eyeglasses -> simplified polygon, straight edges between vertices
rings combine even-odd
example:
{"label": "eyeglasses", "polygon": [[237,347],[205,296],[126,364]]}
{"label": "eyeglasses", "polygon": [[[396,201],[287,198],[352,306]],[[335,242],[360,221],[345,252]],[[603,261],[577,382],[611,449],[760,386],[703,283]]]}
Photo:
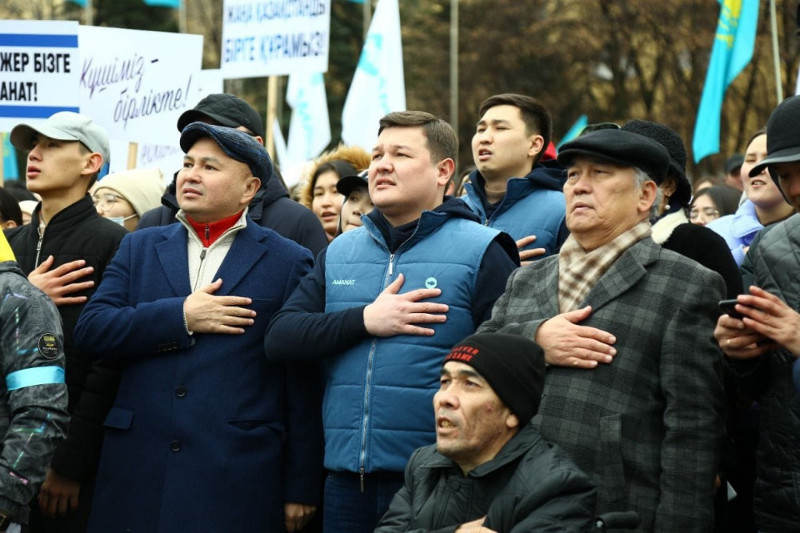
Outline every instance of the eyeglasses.
{"label": "eyeglasses", "polygon": [[99,207],[105,211],[112,209],[115,204],[118,200],[125,200],[122,196],[110,193],[105,193],[99,196],[93,196],[93,202],[95,207]]}
{"label": "eyeglasses", "polygon": [[701,208],[703,209],[692,208],[689,214],[690,221],[694,221],[701,220],[704,222],[709,222],[717,219],[720,215],[719,211],[711,207]]}

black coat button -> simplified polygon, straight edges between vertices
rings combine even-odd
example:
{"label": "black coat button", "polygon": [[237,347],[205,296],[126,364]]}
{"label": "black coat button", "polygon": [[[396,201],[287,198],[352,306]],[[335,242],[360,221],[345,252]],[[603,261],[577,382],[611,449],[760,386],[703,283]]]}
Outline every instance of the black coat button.
{"label": "black coat button", "polygon": [[184,386],[179,386],[175,389],[175,393],[178,398],[182,398],[186,396],[187,390]]}
{"label": "black coat button", "polygon": [[181,449],[181,445],[180,441],[172,441],[170,444],[170,450],[173,452],[179,452]]}

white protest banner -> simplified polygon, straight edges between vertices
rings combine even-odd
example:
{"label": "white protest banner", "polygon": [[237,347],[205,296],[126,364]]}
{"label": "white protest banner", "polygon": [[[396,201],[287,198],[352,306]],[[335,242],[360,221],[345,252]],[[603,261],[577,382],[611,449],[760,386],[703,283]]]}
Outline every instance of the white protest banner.
{"label": "white protest banner", "polygon": [[79,111],[79,99],[78,82],[80,71],[78,55],[78,23],[67,21],[34,21],[0,20],[0,131],[9,131],[16,125],[22,122],[33,124],[59,111]]}
{"label": "white protest banner", "polygon": [[380,119],[389,112],[405,110],[406,104],[400,21],[398,0],[379,0],[371,22],[361,54],[342,112],[342,137],[346,144],[360,146],[370,153],[375,144]]}
{"label": "white protest banner", "polygon": [[[160,168],[167,184],[172,181],[174,173],[181,168],[184,154],[179,145],[179,134],[176,120],[170,125],[175,137],[173,144],[138,143],[136,154],[135,168]],[[192,83],[192,90],[197,92],[190,92],[190,100],[196,103],[203,98],[211,94],[223,92],[223,80],[219,69],[207,69],[198,72]],[[122,165],[127,165],[127,146],[120,153],[116,155],[113,143],[111,147],[112,157],[112,163],[121,158]]]}
{"label": "white protest banner", "polygon": [[224,0],[221,61],[221,69],[226,79],[235,78],[260,77],[305,72],[310,73],[326,71],[328,66],[330,15],[330,0]]}
{"label": "white protest banner", "polygon": [[290,75],[286,95],[286,101],[292,108],[287,147],[287,166],[297,165],[314,158],[322,152],[331,140],[331,135],[327,102],[323,73],[302,73]]}
{"label": "white protest banner", "polygon": [[80,82],[81,112],[91,117],[107,129],[111,139],[177,145],[178,135],[176,125],[178,117],[185,111],[192,108],[202,96],[196,91],[196,77],[201,68],[203,36],[101,27],[81,26],[79,31],[81,60]]}

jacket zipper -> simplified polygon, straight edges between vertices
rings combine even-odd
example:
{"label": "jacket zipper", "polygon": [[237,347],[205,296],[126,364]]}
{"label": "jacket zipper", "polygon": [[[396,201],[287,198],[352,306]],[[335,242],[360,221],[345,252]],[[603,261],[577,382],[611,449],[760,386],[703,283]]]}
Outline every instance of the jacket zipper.
{"label": "jacket zipper", "polygon": [[39,225],[38,230],[39,237],[36,248],[36,255],[35,260],[34,267],[39,267],[40,255],[45,231],[46,227]]}
{"label": "jacket zipper", "polygon": [[[366,444],[368,420],[370,415],[369,408],[369,401],[374,359],[376,348],[377,339],[373,339],[371,343],[368,359],[364,397],[364,407],[362,423],[362,432],[361,447],[359,460],[360,464],[359,467],[360,487],[362,494],[364,492],[366,453]],[[388,272],[384,283],[383,290],[390,284],[392,276],[394,272],[394,262],[397,252],[408,242],[413,238],[419,228],[419,221],[417,226],[411,236],[399,246],[395,252],[389,254],[389,259]],[[382,242],[379,238],[375,240],[380,244]]]}
{"label": "jacket zipper", "polygon": [[200,254],[200,264],[198,268],[198,272],[192,292],[194,292],[197,290],[197,286],[200,282],[204,266],[204,259],[206,255],[208,248],[204,247]]}

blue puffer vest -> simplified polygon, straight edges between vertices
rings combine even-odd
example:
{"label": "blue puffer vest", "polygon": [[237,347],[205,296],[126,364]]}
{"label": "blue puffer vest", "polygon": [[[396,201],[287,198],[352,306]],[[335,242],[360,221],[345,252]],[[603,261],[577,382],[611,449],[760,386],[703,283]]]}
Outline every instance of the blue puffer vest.
{"label": "blue puffer vest", "polygon": [[323,419],[325,431],[325,467],[330,470],[366,473],[382,471],[402,472],[414,449],[435,442],[432,397],[437,389],[443,359],[451,347],[475,330],[472,306],[478,271],[485,251],[499,232],[471,221],[440,212],[424,211],[414,233],[394,254],[390,253],[380,231],[368,217],[363,217],[364,226],[337,237],[328,247],[326,262],[326,313],[371,303],[401,272],[406,277],[400,293],[422,288],[441,288],[442,294],[431,301],[446,303],[449,307],[446,322],[432,326],[435,331],[433,336],[400,335],[389,337],[371,337],[327,362]]}
{"label": "blue puffer vest", "polygon": [[537,179],[525,178],[512,178],[508,180],[506,194],[488,220],[482,201],[475,189],[475,185],[471,183],[465,185],[466,194],[462,198],[472,211],[479,216],[483,224],[508,233],[515,241],[527,236],[534,235],[538,238],[523,249],[544,248],[548,251],[542,258],[556,253],[560,247],[559,232],[565,220],[566,203],[562,191],[549,188],[544,188],[537,184]]}

